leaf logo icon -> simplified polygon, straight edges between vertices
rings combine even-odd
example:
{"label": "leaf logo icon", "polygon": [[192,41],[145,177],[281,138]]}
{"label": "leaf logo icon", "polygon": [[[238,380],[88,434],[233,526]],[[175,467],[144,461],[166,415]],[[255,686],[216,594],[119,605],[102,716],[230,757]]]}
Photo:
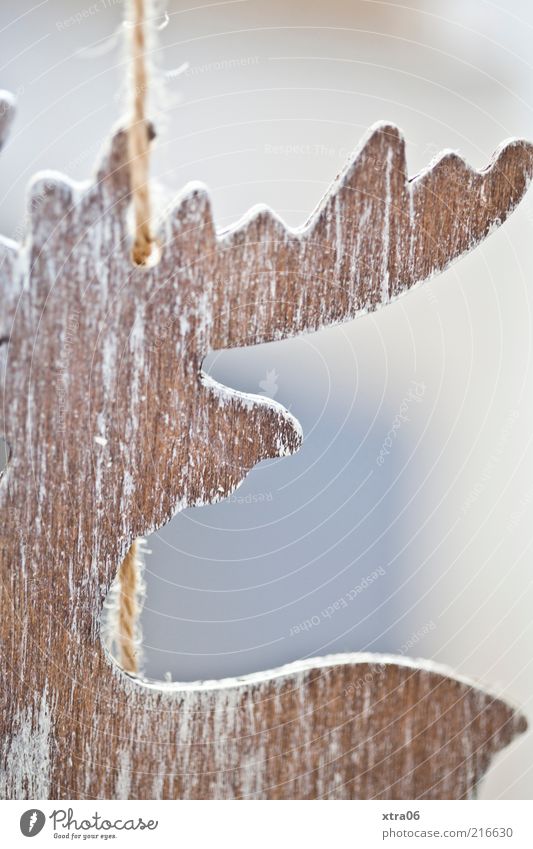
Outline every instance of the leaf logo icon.
{"label": "leaf logo icon", "polygon": [[278,387],[277,380],[279,376],[275,369],[267,370],[264,380],[259,381],[259,386],[267,396],[274,398],[278,391]]}
{"label": "leaf logo icon", "polygon": [[46,821],[46,818],[44,813],[38,809],[29,809],[23,813],[20,819],[20,829],[23,835],[27,837],[33,837],[40,833],[44,826]]}

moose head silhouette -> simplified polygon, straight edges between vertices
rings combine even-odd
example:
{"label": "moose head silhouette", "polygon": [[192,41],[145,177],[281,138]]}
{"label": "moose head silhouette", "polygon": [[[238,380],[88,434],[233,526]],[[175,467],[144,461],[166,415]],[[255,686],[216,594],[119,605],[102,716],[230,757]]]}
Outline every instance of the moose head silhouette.
{"label": "moose head silhouette", "polygon": [[[291,230],[267,208],[256,207],[232,228],[216,233],[208,194],[202,186],[189,186],[164,217],[157,233],[160,257],[151,267],[137,267],[131,262],[130,189],[126,134],[119,129],[101,158],[94,181],[79,185],[52,171],[33,180],[28,205],[28,231],[22,245],[3,239],[0,244],[1,432],[10,446],[10,463],[0,484],[2,596],[1,631],[6,682],[5,746],[0,755],[6,795],[112,796],[126,791],[139,795],[184,795],[182,771],[188,768],[175,736],[193,716],[197,731],[203,710],[214,740],[227,722],[236,729],[229,695],[191,696],[136,685],[109,663],[98,636],[101,605],[132,539],[151,533],[184,507],[213,502],[230,494],[261,459],[289,454],[299,447],[302,435],[296,419],[268,397],[243,394],[217,383],[202,372],[202,362],[209,351],[279,340],[346,320],[386,304],[478,244],[519,203],[533,173],[533,146],[518,140],[502,145],[485,171],[475,172],[456,154],[446,153],[413,180],[407,177],[403,137],[393,125],[375,126],[304,227]],[[237,757],[233,743],[220,757],[230,765]],[[208,779],[195,793],[216,792]],[[512,711],[505,707],[505,722],[517,727]],[[17,761],[17,745],[26,751],[25,760]],[[224,793],[240,794],[230,780]],[[479,723],[485,737],[496,729]]]}

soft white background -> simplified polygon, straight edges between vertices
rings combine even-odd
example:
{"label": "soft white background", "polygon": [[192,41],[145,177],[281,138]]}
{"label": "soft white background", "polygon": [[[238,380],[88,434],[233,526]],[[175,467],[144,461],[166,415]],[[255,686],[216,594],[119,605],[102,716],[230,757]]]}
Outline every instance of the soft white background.
{"label": "soft white background", "polygon": [[[445,663],[519,703],[533,721],[532,532],[533,494],[531,326],[533,209],[531,196],[500,231],[448,272],[379,313],[304,339],[212,356],[207,365],[216,379],[252,392],[269,391],[302,421],[306,441],[298,456],[258,466],[230,502],[184,513],[148,542],[146,605],[143,620],[146,673],[154,678],[193,679],[249,672],[303,657],[343,650],[404,652]],[[476,168],[486,165],[494,148],[509,136],[533,137],[533,6],[525,0],[497,3],[469,0],[390,2],[244,0],[207,4],[169,2],[168,21],[155,46],[152,111],[159,137],[153,163],[154,193],[162,204],[191,178],[205,181],[211,188],[218,224],[229,224],[256,202],[268,202],[291,224],[303,223],[368,126],[380,118],[395,122],[405,131],[411,173],[424,166],[443,146],[458,149]],[[0,231],[19,239],[24,228],[24,186],[37,168],[57,168],[78,179],[88,177],[101,142],[125,109],[125,56],[117,30],[125,10],[122,2],[74,0],[17,1],[0,5],[1,86],[18,93],[19,118],[0,162]],[[533,737],[530,733],[506,750],[482,786],[482,798],[531,798]],[[375,460],[413,379],[426,385],[422,401],[412,404],[383,467]],[[380,566],[386,573],[330,619],[320,613]],[[292,637],[290,628],[315,615],[321,624]],[[186,61],[191,68],[179,77],[164,74]],[[81,22],[67,20],[85,9]]]}

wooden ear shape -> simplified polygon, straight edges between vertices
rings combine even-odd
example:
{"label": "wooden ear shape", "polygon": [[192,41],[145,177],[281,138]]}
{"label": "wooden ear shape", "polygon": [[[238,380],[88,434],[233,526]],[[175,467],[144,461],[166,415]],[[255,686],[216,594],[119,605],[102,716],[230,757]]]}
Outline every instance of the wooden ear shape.
{"label": "wooden ear shape", "polygon": [[160,229],[162,260],[151,268],[132,265],[127,226],[129,183],[125,136],[119,130],[92,183],[77,185],[58,175],[45,175],[33,186],[39,197],[23,249],[5,241],[0,245],[0,315],[3,334],[9,334],[9,362],[2,385],[3,431],[14,457],[0,485],[3,528],[0,543],[2,677],[0,723],[0,793],[9,798],[180,798],[317,798],[461,798],[471,796],[492,755],[524,728],[524,720],[504,703],[440,670],[404,661],[354,656],[320,660],[234,681],[167,687],[131,680],[114,666],[102,647],[99,628],[102,602],[133,539],[152,532],[183,507],[208,503],[229,495],[259,460],[296,451],[302,438],[296,421],[278,405],[222,387],[201,375],[202,360],[211,349],[285,338],[349,318],[385,303],[474,246],[507,216],[523,194],[533,171],[533,147],[517,141],[503,147],[487,171],[474,172],[454,155],[446,155],[413,181],[406,177],[403,139],[395,127],[376,127],[305,226],[291,231],[270,210],[257,209],[229,231],[215,234],[208,196],[196,186],[181,198]]}
{"label": "wooden ear shape", "polygon": [[115,131],[110,141],[102,151],[96,172],[96,181],[101,191],[113,196],[117,201],[128,197],[130,190],[130,177],[127,133],[122,127]]}

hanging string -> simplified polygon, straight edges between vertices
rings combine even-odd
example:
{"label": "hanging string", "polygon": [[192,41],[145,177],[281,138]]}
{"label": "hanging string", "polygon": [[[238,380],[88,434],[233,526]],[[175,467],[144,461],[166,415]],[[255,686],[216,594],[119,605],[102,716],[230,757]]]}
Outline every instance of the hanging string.
{"label": "hanging string", "polygon": [[[128,132],[128,144],[131,190],[135,221],[134,240],[132,250],[132,260],[139,265],[146,264],[154,246],[150,225],[151,211],[149,189],[149,150],[151,138],[150,128],[146,116],[146,107],[148,83],[148,73],[146,59],[146,6],[151,0],[130,0],[131,14],[131,46],[132,114]],[[119,591],[116,642],[118,650],[118,661],[124,670],[132,674],[139,673],[138,641],[139,593],[141,565],[138,542],[135,539],[118,571],[118,587]]]}
{"label": "hanging string", "polygon": [[120,567],[118,577],[119,591],[116,640],[118,651],[118,659],[120,664],[125,671],[132,674],[137,674],[139,670],[138,645],[138,616],[140,609],[138,601],[141,565],[138,548],[139,542],[135,540]]}
{"label": "hanging string", "polygon": [[151,138],[150,126],[146,117],[146,106],[149,76],[146,60],[146,7],[151,0],[130,0],[132,19],[130,27],[131,36],[132,80],[132,111],[131,122],[128,129],[128,141],[132,198],[135,220],[134,242],[132,252],[133,261],[140,265],[145,264],[150,256],[154,242],[150,225],[151,211],[149,189],[149,150]]}

